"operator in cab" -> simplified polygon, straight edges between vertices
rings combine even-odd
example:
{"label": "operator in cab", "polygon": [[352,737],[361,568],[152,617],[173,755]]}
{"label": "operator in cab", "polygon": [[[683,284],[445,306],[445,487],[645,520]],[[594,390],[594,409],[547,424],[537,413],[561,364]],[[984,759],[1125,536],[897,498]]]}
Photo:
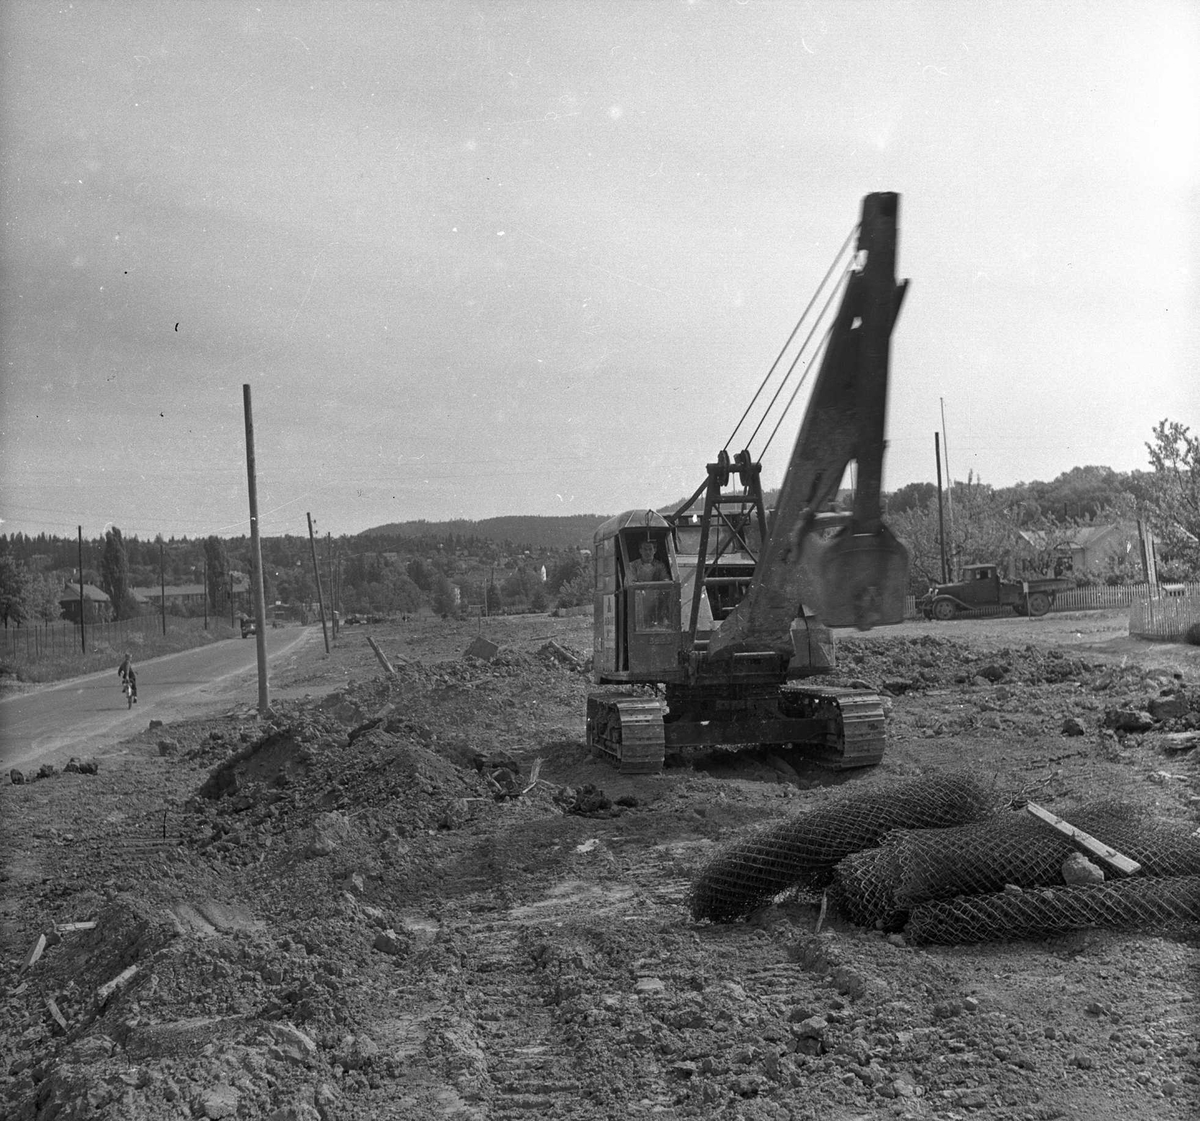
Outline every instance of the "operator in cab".
{"label": "operator in cab", "polygon": [[665,581],[670,578],[665,564],[656,558],[654,542],[648,538],[641,542],[639,550],[639,558],[633,561],[630,566],[631,578],[634,582],[642,582]]}

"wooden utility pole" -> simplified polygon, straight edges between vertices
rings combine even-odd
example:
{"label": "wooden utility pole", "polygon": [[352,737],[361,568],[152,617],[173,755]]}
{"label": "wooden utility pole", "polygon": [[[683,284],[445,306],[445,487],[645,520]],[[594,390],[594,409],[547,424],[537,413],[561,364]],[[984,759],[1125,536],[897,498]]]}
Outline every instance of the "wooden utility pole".
{"label": "wooden utility pole", "polygon": [[337,607],[338,598],[334,575],[331,535],[327,530],[327,568],[330,591],[330,614],[332,626],[333,638],[335,642],[338,636],[339,622]]}
{"label": "wooden utility pole", "polygon": [[324,608],[320,574],[317,558],[311,513],[307,513],[307,517],[313,568],[318,598],[318,603],[326,653],[330,654],[330,644]]}
{"label": "wooden utility pole", "polygon": [[208,598],[207,575],[207,561],[205,560],[203,567],[203,592],[204,614],[204,628],[207,632],[208,626]]}
{"label": "wooden utility pole", "polygon": [[935,430],[935,457],[936,461],[939,525],[939,543],[942,578],[943,583],[949,582],[945,541],[945,529],[944,524],[941,455],[939,433]]}
{"label": "wooden utility pole", "polygon": [[261,557],[256,481],[255,456],[250,384],[243,384],[243,394],[246,438],[251,540],[251,585],[256,621],[256,638],[258,673],[258,707],[260,718],[269,714],[269,691],[266,649],[265,602]]}
{"label": "wooden utility pole", "polygon": [[84,589],[82,536],[82,529],[81,524],[78,528],[79,597],[80,607],[80,620],[81,652],[86,655],[86,619]]}
{"label": "wooden utility pole", "polygon": [[160,538],[160,614],[162,633],[166,636],[165,590],[164,544]]}

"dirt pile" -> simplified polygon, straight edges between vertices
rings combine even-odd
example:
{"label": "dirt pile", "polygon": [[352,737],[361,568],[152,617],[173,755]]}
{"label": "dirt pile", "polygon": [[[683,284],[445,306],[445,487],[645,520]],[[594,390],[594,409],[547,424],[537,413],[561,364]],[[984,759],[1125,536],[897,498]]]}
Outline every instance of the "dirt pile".
{"label": "dirt pile", "polygon": [[[6,847],[0,978],[0,1115],[150,1121],[182,1117],[291,1121],[387,1118],[487,1121],[491,1117],[811,1119],[833,1117],[1184,1120],[1200,1105],[1195,991],[1200,955],[1194,932],[1159,936],[1089,931],[972,946],[915,948],[899,933],[851,921],[809,899],[755,907],[738,923],[694,922],[688,888],[713,856],[758,825],[830,808],[858,791],[875,796],[962,768],[1061,809],[1116,797],[1156,823],[1189,834],[1200,824],[1198,756],[1170,738],[1193,730],[1198,681],[1070,651],[951,641],[848,640],[846,680],[910,683],[890,691],[890,744],[883,765],[861,775],[806,775],[803,786],[752,760],[631,778],[588,756],[582,744],[587,638],[582,624],[544,619],[497,624],[489,660],[462,657],[476,632],[435,622],[373,633],[396,670],[385,674],[361,640],[296,666],[293,681],[314,694],[278,703],[268,721],[246,711],[145,731],[89,774],[59,773],[30,784],[0,787]],[[1152,714],[1147,731],[1109,727],[1105,714],[1118,707]],[[1085,735],[1063,735],[1066,719],[1079,719]]]}

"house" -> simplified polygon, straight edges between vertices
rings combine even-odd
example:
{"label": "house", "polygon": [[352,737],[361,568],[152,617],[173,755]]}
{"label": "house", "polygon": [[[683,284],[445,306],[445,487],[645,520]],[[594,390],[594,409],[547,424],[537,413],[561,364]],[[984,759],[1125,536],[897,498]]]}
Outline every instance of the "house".
{"label": "house", "polygon": [[82,587],[82,605],[79,585],[67,586],[58,601],[62,609],[64,618],[75,624],[80,624],[81,606],[87,623],[110,622],[114,616],[110,597],[98,587],[85,583]]}
{"label": "house", "polygon": [[1051,536],[1046,531],[1026,530],[1019,533],[1025,548],[1019,552],[1052,555],[1055,575],[1071,572],[1079,574],[1106,572],[1122,564],[1132,556],[1136,559],[1137,539],[1135,527],[1114,523],[1073,527],[1066,527],[1056,536]]}
{"label": "house", "polygon": [[193,607],[202,610],[206,599],[206,591],[203,584],[184,584],[153,587],[136,587],[131,589],[131,593],[139,603],[160,610],[165,602],[166,609],[186,610]]}

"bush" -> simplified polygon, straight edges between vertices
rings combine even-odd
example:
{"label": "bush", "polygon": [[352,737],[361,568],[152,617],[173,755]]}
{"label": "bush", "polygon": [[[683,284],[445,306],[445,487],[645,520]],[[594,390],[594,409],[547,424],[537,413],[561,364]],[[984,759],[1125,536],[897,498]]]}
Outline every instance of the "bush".
{"label": "bush", "polygon": [[1200,646],[1200,623],[1194,623],[1190,625],[1185,633],[1185,640],[1188,644]]}

